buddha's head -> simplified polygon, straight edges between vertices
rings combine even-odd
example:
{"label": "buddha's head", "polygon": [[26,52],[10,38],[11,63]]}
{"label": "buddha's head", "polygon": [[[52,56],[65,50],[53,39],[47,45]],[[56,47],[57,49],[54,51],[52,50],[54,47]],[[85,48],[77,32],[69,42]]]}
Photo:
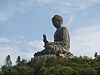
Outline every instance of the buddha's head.
{"label": "buddha's head", "polygon": [[55,15],[52,19],[52,21],[53,25],[57,28],[61,27],[63,23],[63,18],[61,16],[57,15]]}

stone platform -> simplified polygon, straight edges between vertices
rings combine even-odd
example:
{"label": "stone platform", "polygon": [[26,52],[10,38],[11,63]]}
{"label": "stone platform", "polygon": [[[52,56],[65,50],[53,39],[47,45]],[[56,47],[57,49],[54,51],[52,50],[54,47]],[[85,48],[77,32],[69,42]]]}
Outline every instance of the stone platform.
{"label": "stone platform", "polygon": [[72,53],[64,51],[58,51],[56,52],[52,50],[47,50],[45,49],[40,52],[35,53],[34,56],[35,57],[48,56],[46,57],[51,56],[49,57],[54,56],[69,57],[72,58],[74,57]]}

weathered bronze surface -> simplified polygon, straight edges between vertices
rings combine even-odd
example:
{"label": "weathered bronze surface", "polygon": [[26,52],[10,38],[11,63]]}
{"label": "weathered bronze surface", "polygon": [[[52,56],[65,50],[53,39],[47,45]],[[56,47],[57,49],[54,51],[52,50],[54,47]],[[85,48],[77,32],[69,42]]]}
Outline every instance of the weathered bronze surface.
{"label": "weathered bronze surface", "polygon": [[56,15],[52,18],[52,22],[54,26],[56,29],[55,33],[54,34],[54,42],[49,42],[47,39],[45,34],[43,34],[43,40],[45,49],[43,51],[35,53],[34,57],[35,56],[36,56],[48,54],[57,54],[61,53],[62,54],[66,54],[67,52],[67,54],[71,52],[69,52],[70,46],[70,38],[69,33],[67,28],[63,26],[63,18],[61,16],[57,15]]}

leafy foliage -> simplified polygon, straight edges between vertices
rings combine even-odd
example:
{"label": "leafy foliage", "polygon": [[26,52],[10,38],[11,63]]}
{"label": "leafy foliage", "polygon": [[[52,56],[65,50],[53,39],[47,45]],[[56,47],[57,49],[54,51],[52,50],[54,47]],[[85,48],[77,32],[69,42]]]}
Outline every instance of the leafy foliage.
{"label": "leafy foliage", "polygon": [[32,60],[28,62],[25,60],[19,61],[21,62],[16,65],[11,67],[12,66],[7,66],[5,65],[1,67],[0,75],[100,75],[100,63],[99,56],[95,57],[95,59],[93,59],[85,56],[83,57],[78,57],[70,58],[54,57],[42,57],[32,58]]}
{"label": "leafy foliage", "polygon": [[21,59],[19,55],[17,58],[16,65],[17,63],[17,65],[21,63]]}
{"label": "leafy foliage", "polygon": [[12,62],[9,54],[6,58],[6,65],[8,66],[12,66]]}

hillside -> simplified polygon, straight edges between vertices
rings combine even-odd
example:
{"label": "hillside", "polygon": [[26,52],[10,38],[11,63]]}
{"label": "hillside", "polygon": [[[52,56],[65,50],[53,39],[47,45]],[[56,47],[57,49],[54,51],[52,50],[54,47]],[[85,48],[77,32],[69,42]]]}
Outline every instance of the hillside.
{"label": "hillside", "polygon": [[32,58],[29,62],[22,60],[24,61],[22,61],[18,64],[14,66],[10,67],[4,65],[1,69],[3,71],[0,71],[0,75],[100,75],[100,56],[99,56],[94,59],[90,58],[83,56],[85,57],[78,57],[70,58],[54,57],[48,57],[44,58],[46,57]]}

